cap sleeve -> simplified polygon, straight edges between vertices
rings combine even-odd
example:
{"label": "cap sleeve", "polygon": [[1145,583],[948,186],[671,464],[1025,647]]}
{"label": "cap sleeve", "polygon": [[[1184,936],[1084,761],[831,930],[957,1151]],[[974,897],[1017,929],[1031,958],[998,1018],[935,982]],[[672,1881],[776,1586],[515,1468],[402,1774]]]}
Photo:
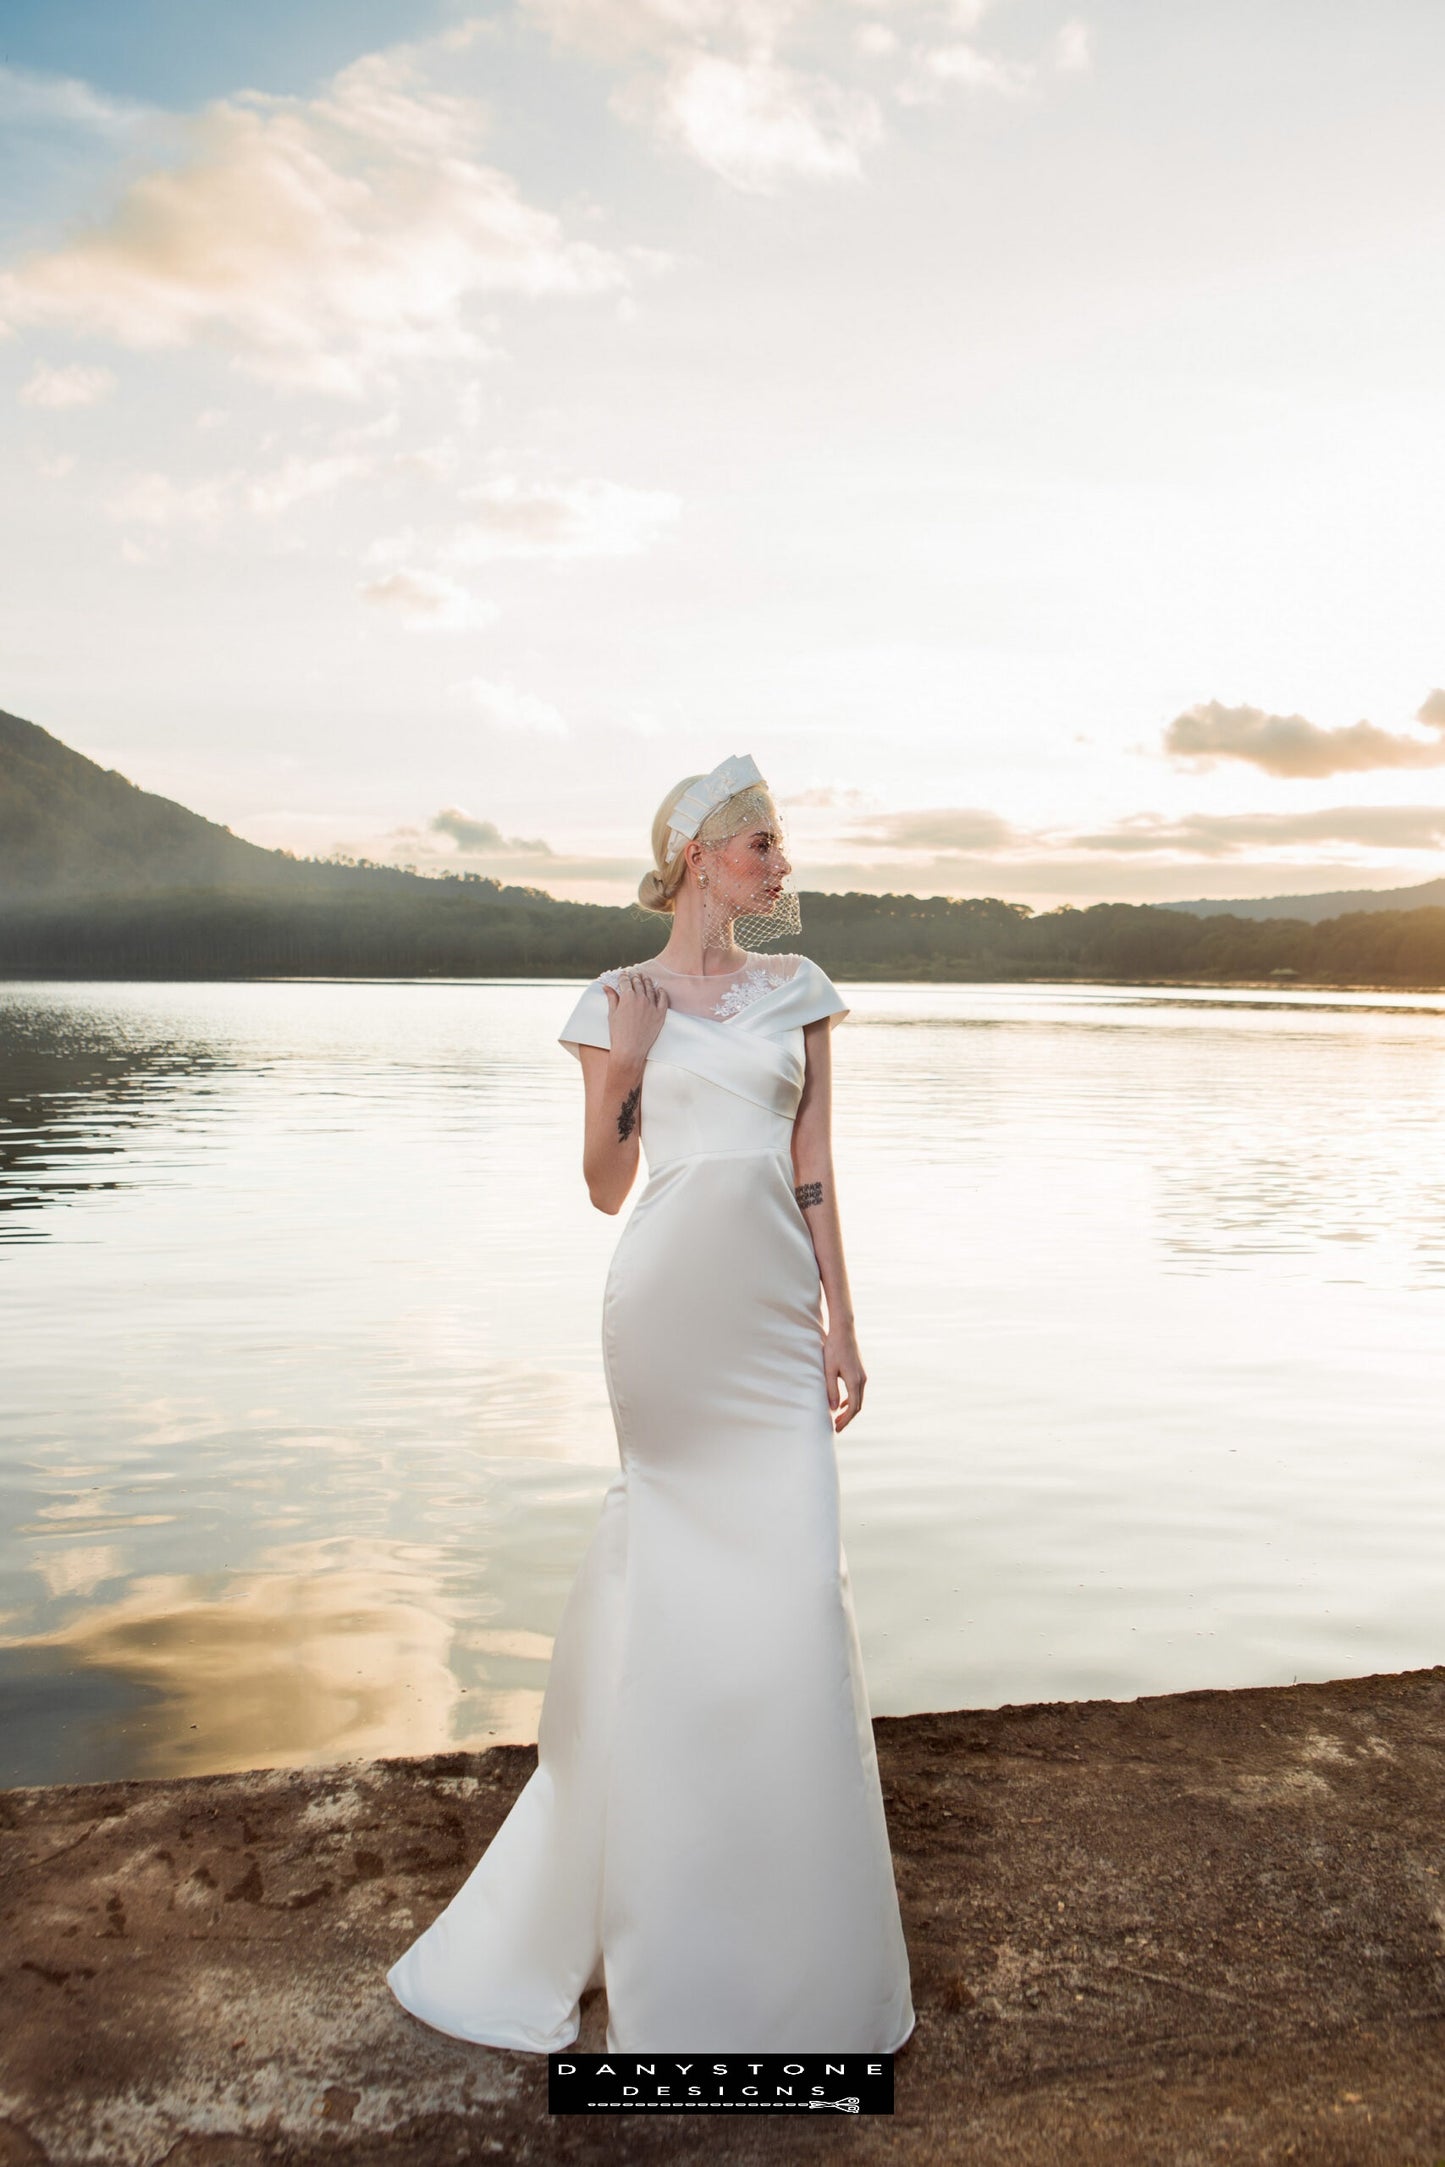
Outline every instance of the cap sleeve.
{"label": "cap sleeve", "polygon": [[794,1020],[804,1023],[828,1018],[836,1024],[850,1013],[849,1007],[835,984],[816,962],[809,958],[801,975],[803,981],[798,989],[799,1007]]}
{"label": "cap sleeve", "polygon": [[558,1041],[580,1062],[579,1046],[583,1044],[610,1048],[609,1005],[605,989],[600,979],[595,979],[584,990],[558,1036]]}

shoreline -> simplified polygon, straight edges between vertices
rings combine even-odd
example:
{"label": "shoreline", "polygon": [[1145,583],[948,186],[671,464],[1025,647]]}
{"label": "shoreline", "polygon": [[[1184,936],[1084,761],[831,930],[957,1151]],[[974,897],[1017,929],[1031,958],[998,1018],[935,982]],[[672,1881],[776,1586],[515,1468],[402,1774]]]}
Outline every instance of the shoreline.
{"label": "shoreline", "polygon": [[[1432,2164],[1445,2147],[1445,1665],[1365,1678],[876,1718],[874,1728],[913,1976],[917,2028],[895,2060],[896,2114],[851,2125],[859,2156],[996,2163],[1168,2167],[1209,2160]],[[548,2119],[545,2058],[466,2046],[419,2026],[389,1996],[384,1969],[457,1888],[537,1763],[534,1745],[308,1768],[0,1791],[0,1862],[10,2020],[0,2052],[0,2162],[5,2167],[307,2167],[324,2159],[428,2167],[443,2159],[616,2157],[606,2117]],[[682,2117],[632,2127],[629,2157],[742,2161],[792,2156],[784,2124],[720,2116],[702,2133]],[[584,1997],[578,2049],[601,2050],[606,2005],[600,1989]]]}
{"label": "shoreline", "polygon": [[[1294,976],[1255,978],[1152,977],[1130,978],[1115,974],[1021,974],[1006,976],[855,976],[840,969],[834,976],[857,987],[912,987],[963,986],[986,987],[1095,985],[1131,991],[1266,992],[1445,996],[1445,981],[1325,981]],[[67,985],[350,985],[483,986],[524,985],[572,985],[588,977],[581,966],[575,973],[523,972],[458,976],[440,973],[351,975],[313,973],[198,976],[194,973],[163,975],[72,974],[0,972],[0,986]]]}

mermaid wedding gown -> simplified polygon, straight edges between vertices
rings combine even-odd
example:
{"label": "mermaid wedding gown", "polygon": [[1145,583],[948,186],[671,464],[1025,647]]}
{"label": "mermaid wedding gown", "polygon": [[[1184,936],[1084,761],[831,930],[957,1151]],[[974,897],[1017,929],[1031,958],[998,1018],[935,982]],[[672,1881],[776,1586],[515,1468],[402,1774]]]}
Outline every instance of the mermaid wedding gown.
{"label": "mermaid wedding gown", "polygon": [[[805,1076],[804,1023],[848,1013],[834,984],[809,958],[758,956],[730,979],[660,976],[672,1002],[648,1054],[639,1131],[649,1173],[615,1247],[603,1299],[602,1356],[621,1460],[559,1622],[539,1724],[538,1765],[468,1880],[387,1974],[397,2000],[436,2030],[497,2047],[555,2053],[577,2040],[582,1991],[606,1983],[608,2052],[893,2052],[914,2028],[910,1982],[840,1521],[835,1442],[823,1371],[820,1276],[795,1190],[790,1136]],[[611,971],[585,988],[558,1040],[607,1047]]]}

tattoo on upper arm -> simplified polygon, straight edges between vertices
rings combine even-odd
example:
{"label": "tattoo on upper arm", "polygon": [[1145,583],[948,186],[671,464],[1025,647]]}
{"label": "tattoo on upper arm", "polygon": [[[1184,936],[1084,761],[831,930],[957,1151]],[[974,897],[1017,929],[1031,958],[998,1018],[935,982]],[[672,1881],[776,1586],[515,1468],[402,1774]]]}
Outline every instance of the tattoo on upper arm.
{"label": "tattoo on upper arm", "polygon": [[795,1186],[795,1195],[800,1206],[804,1208],[812,1204],[822,1203],[823,1197],[823,1185],[820,1180]]}
{"label": "tattoo on upper arm", "polygon": [[617,1123],[619,1140],[625,1141],[629,1137],[637,1123],[642,1086],[638,1084],[629,1092],[621,1103]]}

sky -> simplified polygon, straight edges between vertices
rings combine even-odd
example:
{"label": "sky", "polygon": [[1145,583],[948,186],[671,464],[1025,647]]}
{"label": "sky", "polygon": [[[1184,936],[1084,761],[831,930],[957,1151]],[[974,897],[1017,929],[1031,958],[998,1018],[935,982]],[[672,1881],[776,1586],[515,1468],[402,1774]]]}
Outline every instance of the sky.
{"label": "sky", "polygon": [[583,900],[632,901],[659,801],[680,778],[750,752],[776,793],[800,888],[1003,897],[1036,907],[1409,885],[1445,872],[1445,160],[1445,9],[1428,0],[628,0],[514,0],[479,11],[447,0],[5,0],[0,30],[0,702],[104,764],[266,845],[492,875]]}

